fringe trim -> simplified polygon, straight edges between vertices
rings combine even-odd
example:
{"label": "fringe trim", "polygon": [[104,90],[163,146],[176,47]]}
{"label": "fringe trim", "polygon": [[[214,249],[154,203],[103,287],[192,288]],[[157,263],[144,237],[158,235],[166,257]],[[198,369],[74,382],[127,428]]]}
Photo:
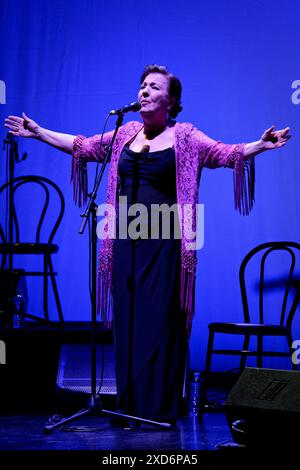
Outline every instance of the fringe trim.
{"label": "fringe trim", "polygon": [[74,140],[73,146],[72,161],[71,181],[73,184],[73,198],[76,204],[80,207],[86,202],[88,189],[87,164],[84,158],[81,158],[83,142],[85,139],[83,135],[78,135]]}
{"label": "fringe trim", "polygon": [[87,166],[86,162],[81,159],[81,158],[73,156],[72,163],[71,181],[73,184],[73,198],[76,204],[80,207],[86,202],[88,189]]}
{"label": "fringe trim", "polygon": [[194,315],[194,310],[195,288],[195,281],[196,277],[194,272],[190,272],[185,268],[181,267],[181,272],[180,298],[181,310],[185,313],[186,317],[186,329],[187,337],[190,336],[193,317]]}
{"label": "fringe trim", "polygon": [[250,157],[249,159],[245,160],[242,152],[236,156],[234,167],[234,188],[235,208],[243,215],[249,215],[253,207],[255,199],[255,168],[254,157]]}

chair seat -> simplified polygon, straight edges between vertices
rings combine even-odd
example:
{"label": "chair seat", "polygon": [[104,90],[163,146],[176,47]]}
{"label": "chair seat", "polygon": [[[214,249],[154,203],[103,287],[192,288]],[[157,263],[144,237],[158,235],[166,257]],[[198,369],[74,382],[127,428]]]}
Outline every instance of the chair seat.
{"label": "chair seat", "polygon": [[235,334],[243,334],[247,333],[252,334],[258,334],[278,336],[285,335],[290,331],[287,327],[273,324],[242,323],[220,322],[214,322],[209,324],[209,330],[215,332],[221,332]]}
{"label": "chair seat", "polygon": [[[58,245],[49,243],[31,243],[12,243],[12,250],[13,254],[42,254],[47,253],[51,254],[57,252],[59,248]],[[0,254],[9,254],[11,249],[11,244],[7,243],[2,243],[4,244],[0,244]]]}

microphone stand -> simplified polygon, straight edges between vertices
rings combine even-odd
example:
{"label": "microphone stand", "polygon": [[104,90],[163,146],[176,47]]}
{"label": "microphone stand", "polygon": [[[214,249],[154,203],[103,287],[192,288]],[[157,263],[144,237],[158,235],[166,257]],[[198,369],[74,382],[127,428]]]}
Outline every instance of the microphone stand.
{"label": "microphone stand", "polygon": [[99,395],[100,391],[96,392],[96,342],[97,320],[96,295],[97,291],[96,287],[97,281],[96,263],[97,255],[96,217],[97,206],[95,201],[100,183],[107,163],[111,155],[114,141],[118,131],[123,122],[124,114],[122,110],[118,110],[114,113],[118,115],[114,132],[111,142],[109,146],[100,171],[94,186],[92,193],[88,194],[89,199],[85,211],[82,215],[83,219],[79,232],[81,234],[83,234],[89,218],[91,218],[91,246],[92,268],[91,297],[91,386],[91,393],[86,407],[72,415],[62,419],[54,423],[47,423],[44,428],[44,432],[50,432],[69,422],[86,415],[101,413],[108,415],[114,416],[167,428],[171,427],[170,423],[159,422],[113,411],[104,409]]}

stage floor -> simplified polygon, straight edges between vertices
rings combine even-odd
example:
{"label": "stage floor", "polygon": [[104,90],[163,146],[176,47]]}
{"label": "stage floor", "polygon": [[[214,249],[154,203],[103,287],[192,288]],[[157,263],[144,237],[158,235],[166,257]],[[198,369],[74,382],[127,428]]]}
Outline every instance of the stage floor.
{"label": "stage floor", "polygon": [[220,412],[204,414],[202,422],[191,416],[180,418],[176,426],[167,430],[144,424],[137,428],[125,429],[111,425],[109,418],[102,416],[85,416],[49,433],[43,430],[51,415],[45,414],[36,415],[32,414],[0,416],[0,456],[1,468],[11,468],[15,465],[36,464],[40,467],[56,465],[59,469],[63,463],[68,468],[98,468],[103,465],[120,465],[126,468],[145,467],[145,465],[189,465],[201,464],[203,469],[216,467],[211,464],[218,464],[218,468],[224,468],[229,464],[254,466],[261,457],[267,458],[270,463],[284,457],[286,463],[294,462],[299,449],[293,447],[285,448],[277,445],[257,448],[247,448],[234,443],[225,416]]}
{"label": "stage floor", "polygon": [[89,468],[99,468],[99,464],[120,464],[129,468],[151,464],[184,464],[195,464],[216,461],[224,464],[224,459],[232,463],[232,458],[239,460],[244,449],[235,447],[222,449],[217,448],[219,444],[233,443],[225,416],[221,413],[211,413],[203,416],[202,423],[192,416],[183,417],[179,419],[176,426],[167,430],[143,424],[137,428],[128,429],[112,426],[108,417],[100,416],[85,416],[49,433],[45,433],[43,429],[50,416],[44,414],[36,415],[32,414],[0,416],[0,455],[1,463],[14,464],[25,464],[38,463],[39,465],[60,463],[85,466]]}
{"label": "stage floor", "polygon": [[180,418],[176,426],[169,429],[163,429],[152,425],[144,424],[137,428],[128,429],[111,425],[109,418],[103,416],[85,416],[54,430],[48,434],[43,431],[44,426],[50,417],[49,415],[32,415],[4,416],[0,417],[0,450],[7,450],[118,450],[215,450],[219,442],[231,441],[231,435],[225,418],[222,412],[204,415],[203,422],[199,422],[195,417],[191,416]]}

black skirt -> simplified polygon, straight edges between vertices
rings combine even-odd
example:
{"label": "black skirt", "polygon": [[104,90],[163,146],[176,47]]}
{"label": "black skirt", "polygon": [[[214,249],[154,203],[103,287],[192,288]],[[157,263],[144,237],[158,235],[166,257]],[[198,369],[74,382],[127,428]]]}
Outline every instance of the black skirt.
{"label": "black skirt", "polygon": [[[170,238],[163,238],[161,223],[156,240],[150,238],[151,204],[166,204],[170,206],[176,202],[176,192],[175,153],[173,148],[151,153],[137,153],[125,148],[120,158],[118,196],[124,196],[117,215],[117,237],[114,243],[112,292],[113,296],[114,330],[117,388],[117,406],[120,411],[150,419],[161,420],[173,419],[177,417],[183,390],[183,381],[187,347],[185,331],[185,318],[180,309],[180,240],[174,233],[178,223],[176,216],[170,218],[171,222]],[[148,210],[148,222],[147,239],[141,238],[133,239],[128,235],[120,240],[118,236],[121,222],[120,211],[126,195],[127,208],[134,203],[142,203]],[[127,229],[135,218],[126,217]]]}

